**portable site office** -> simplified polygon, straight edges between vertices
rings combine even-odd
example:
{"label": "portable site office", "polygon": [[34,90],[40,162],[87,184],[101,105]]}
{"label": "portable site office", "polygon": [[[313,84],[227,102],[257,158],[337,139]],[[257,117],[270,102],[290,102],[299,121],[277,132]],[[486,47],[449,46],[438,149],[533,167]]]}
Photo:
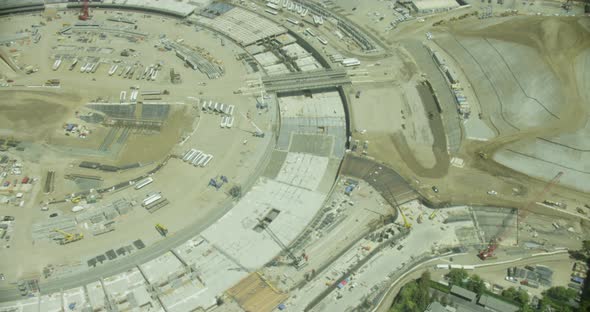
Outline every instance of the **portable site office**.
{"label": "portable site office", "polygon": [[203,155],[203,152],[199,151],[197,151],[197,153],[193,159],[194,160],[190,163],[193,165],[197,165],[195,164],[198,163],[199,157]]}
{"label": "portable site office", "polygon": [[205,167],[210,161],[213,157],[213,155],[207,155],[206,159],[201,166],[201,167]]}

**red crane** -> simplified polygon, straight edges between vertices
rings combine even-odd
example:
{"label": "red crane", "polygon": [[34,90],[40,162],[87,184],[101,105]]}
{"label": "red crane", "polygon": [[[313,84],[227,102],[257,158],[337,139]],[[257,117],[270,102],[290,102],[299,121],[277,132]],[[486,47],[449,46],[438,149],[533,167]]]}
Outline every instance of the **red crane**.
{"label": "red crane", "polygon": [[[533,198],[524,208],[519,210],[519,218],[524,219],[528,214],[535,203],[541,200],[544,195],[548,193],[550,189],[558,183],[561,177],[564,173],[560,172],[550,180],[545,186],[542,191],[535,196]],[[486,248],[481,250],[478,255],[479,259],[485,260],[493,256],[494,252],[498,246],[498,242],[502,240],[502,237],[504,237],[512,231],[508,230],[501,233],[494,239],[491,240]]]}
{"label": "red crane", "polygon": [[478,255],[478,256],[481,260],[485,260],[489,258],[494,256],[494,252],[498,246],[495,240],[492,240],[485,249],[481,250]]}
{"label": "red crane", "polygon": [[81,12],[80,11],[79,20],[81,20],[85,21],[89,19],[90,19],[88,8],[89,2],[89,0],[84,0],[84,1]]}

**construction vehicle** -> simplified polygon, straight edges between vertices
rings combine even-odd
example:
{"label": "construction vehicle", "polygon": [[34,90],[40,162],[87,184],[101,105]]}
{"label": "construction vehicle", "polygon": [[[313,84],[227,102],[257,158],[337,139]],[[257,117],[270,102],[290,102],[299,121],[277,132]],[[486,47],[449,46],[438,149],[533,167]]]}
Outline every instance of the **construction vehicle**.
{"label": "construction vehicle", "polygon": [[436,216],[436,211],[434,211],[430,214],[429,219],[429,220],[433,220]]}
{"label": "construction vehicle", "polygon": [[165,237],[167,236],[168,230],[166,227],[160,224],[156,224],[155,227],[155,228],[160,234],[161,235]]}
{"label": "construction vehicle", "polygon": [[494,257],[494,253],[498,246],[496,240],[492,239],[489,243],[487,247],[479,252],[478,257],[482,260],[484,260],[489,259]]}
{"label": "construction vehicle", "polygon": [[484,151],[480,151],[479,150],[478,155],[481,159],[487,160],[488,158],[488,157],[487,153],[483,152]]}
{"label": "construction vehicle", "polygon": [[79,196],[75,196],[77,197],[73,197],[71,200],[72,203],[79,203],[81,201],[81,197]]}
{"label": "construction vehicle", "polygon": [[63,236],[60,240],[60,244],[63,245],[78,241],[84,238],[84,235],[81,233],[76,233],[72,234],[59,229],[54,229],[54,231],[63,235]]}
{"label": "construction vehicle", "polygon": [[242,113],[241,113],[243,117],[249,121],[251,125],[255,128],[255,131],[251,133],[256,137],[264,138],[265,134],[251,119],[250,117]]}
{"label": "construction vehicle", "polygon": [[402,217],[404,223],[404,227],[408,229],[410,229],[412,228],[412,224],[408,222],[408,221],[405,215],[400,207],[396,205],[397,207],[399,212]]}
{"label": "construction vehicle", "polygon": [[89,0],[84,0],[84,1],[79,17],[78,15],[79,20],[85,21],[90,19],[89,11],[88,7],[89,5]]}

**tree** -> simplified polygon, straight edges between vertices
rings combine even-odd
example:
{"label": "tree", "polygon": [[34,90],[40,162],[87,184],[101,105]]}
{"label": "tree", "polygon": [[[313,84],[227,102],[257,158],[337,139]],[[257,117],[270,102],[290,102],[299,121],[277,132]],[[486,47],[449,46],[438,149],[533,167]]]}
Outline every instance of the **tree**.
{"label": "tree", "polygon": [[520,309],[519,308],[518,312],[535,312],[535,311],[530,305],[526,304],[525,304],[523,305],[522,305]]}
{"label": "tree", "polygon": [[501,295],[512,300],[521,304],[521,305],[525,305],[528,304],[529,300],[529,296],[527,292],[521,289],[517,289],[513,287],[504,290]]}
{"label": "tree", "polygon": [[239,199],[242,195],[241,185],[240,187],[240,185],[235,185],[229,190],[229,194],[235,199]]}
{"label": "tree", "polygon": [[478,275],[474,274],[473,274],[469,279],[466,284],[466,288],[478,294],[481,294],[486,288],[484,282]]}
{"label": "tree", "polygon": [[420,279],[410,282],[403,287],[396,299],[394,304],[391,309],[391,312],[423,312],[428,306],[432,302],[429,291],[430,285],[430,274],[428,271],[423,273]]}
{"label": "tree", "polygon": [[468,274],[466,270],[462,269],[451,269],[446,275],[446,277],[451,285],[456,285],[460,286],[463,285],[463,281],[467,279],[468,278]]}
{"label": "tree", "polygon": [[552,287],[545,291],[544,295],[556,301],[568,302],[571,298],[572,299],[576,297],[576,292],[575,290],[566,288],[562,286],[558,286],[556,287]]}

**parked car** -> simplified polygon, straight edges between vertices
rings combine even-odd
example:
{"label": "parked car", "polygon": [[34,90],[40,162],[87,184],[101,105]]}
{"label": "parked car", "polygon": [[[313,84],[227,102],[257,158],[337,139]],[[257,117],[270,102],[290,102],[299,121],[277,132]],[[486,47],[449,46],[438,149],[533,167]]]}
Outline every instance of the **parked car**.
{"label": "parked car", "polygon": [[3,221],[13,221],[16,219],[12,216],[4,216],[3,219]]}
{"label": "parked car", "polygon": [[58,213],[53,213],[48,216],[51,218],[59,216],[58,215]]}
{"label": "parked car", "polygon": [[439,191],[437,187],[436,186],[432,186],[432,190],[436,193],[440,192]]}

